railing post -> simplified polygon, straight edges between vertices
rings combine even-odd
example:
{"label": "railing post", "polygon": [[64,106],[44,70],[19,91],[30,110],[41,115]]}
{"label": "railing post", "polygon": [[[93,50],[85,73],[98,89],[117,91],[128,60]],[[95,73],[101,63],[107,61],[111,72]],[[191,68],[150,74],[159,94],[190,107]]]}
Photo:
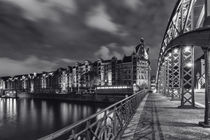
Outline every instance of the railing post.
{"label": "railing post", "polygon": [[75,131],[74,130],[75,129],[71,130],[71,135],[69,136],[69,140],[74,140],[75,138]]}
{"label": "railing post", "polygon": [[113,133],[116,138],[117,135],[117,117],[116,112],[117,114],[117,109],[118,108],[114,107],[113,120],[114,121],[113,124]]}
{"label": "railing post", "polygon": [[210,49],[204,49],[205,61],[205,79],[206,77],[205,81],[206,79],[205,86],[205,111],[204,122],[199,122],[200,125],[204,127],[209,127],[210,129],[210,109],[209,111],[210,107]]}
{"label": "railing post", "polygon": [[[104,114],[104,126],[107,127],[107,111],[105,111]],[[106,139],[108,135],[107,133],[107,129],[106,128],[104,135],[105,140]]]}
{"label": "railing post", "polygon": [[91,130],[90,125],[90,121],[89,119],[86,123],[86,128],[88,128],[87,132],[86,133],[86,140],[91,140],[91,137],[90,128]]}

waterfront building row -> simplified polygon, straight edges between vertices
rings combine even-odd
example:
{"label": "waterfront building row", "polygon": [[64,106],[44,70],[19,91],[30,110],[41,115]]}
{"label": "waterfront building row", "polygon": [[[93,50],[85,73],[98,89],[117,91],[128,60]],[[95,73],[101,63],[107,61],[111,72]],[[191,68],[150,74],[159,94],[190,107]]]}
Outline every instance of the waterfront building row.
{"label": "waterfront building row", "polygon": [[3,77],[0,78],[0,90],[3,91],[7,90],[10,91],[22,92],[33,93],[67,93],[76,91],[77,92],[88,89],[97,87],[110,86],[131,86],[135,85],[141,87],[148,87],[150,83],[150,64],[148,54],[149,50],[144,48],[144,41],[142,38],[140,42],[141,43],[136,46],[134,51],[131,55],[127,56],[126,55],[120,60],[113,56],[112,59],[108,60],[99,59],[95,62],[85,61],[82,63],[77,63],[73,66],[68,66],[68,68],[60,68],[55,71],[38,73],[20,75]]}

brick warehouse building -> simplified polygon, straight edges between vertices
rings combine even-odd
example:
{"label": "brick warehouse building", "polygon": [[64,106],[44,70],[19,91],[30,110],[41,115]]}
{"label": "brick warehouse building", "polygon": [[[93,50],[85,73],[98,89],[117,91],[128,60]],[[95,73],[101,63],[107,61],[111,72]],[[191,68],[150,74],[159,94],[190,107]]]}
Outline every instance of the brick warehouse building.
{"label": "brick warehouse building", "polygon": [[135,48],[134,52],[128,56],[124,55],[122,59],[118,60],[116,57],[112,57],[112,59],[108,60],[99,59],[95,62],[85,61],[82,63],[77,63],[73,66],[68,66],[68,68],[60,68],[54,71],[50,72],[46,72],[30,74],[19,75],[11,77],[0,77],[0,91],[4,91],[4,90],[21,92],[36,93],[68,93],[73,91],[77,91],[80,89],[86,89],[98,87],[103,86],[128,86],[133,87],[131,86],[136,85],[139,87],[149,87],[150,81],[150,63],[148,55],[150,49],[145,49],[144,41],[141,37],[139,44]]}

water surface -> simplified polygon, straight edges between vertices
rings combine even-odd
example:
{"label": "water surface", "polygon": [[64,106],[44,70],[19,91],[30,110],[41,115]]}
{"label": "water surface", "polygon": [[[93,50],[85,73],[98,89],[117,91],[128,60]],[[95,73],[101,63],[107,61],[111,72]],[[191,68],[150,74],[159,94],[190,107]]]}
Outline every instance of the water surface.
{"label": "water surface", "polygon": [[76,103],[60,101],[52,100],[25,99],[4,99],[0,98],[0,140],[31,140],[36,139],[51,133],[86,117],[106,107],[107,105],[100,104],[80,103]]}

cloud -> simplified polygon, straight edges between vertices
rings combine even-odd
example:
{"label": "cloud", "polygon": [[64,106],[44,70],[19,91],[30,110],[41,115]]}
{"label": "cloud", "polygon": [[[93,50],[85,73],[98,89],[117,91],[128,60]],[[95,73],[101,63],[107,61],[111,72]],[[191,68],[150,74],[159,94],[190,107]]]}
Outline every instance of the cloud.
{"label": "cloud", "polygon": [[111,17],[106,12],[105,6],[101,4],[101,5],[96,6],[96,7],[89,12],[86,19],[86,24],[90,27],[98,29],[104,31],[109,32],[113,34],[117,34],[119,31],[120,25],[117,24],[113,22]]}
{"label": "cloud", "polygon": [[78,61],[76,60],[75,60],[67,58],[61,58],[61,62],[62,61],[66,63],[72,63],[70,64],[75,63]]}
{"label": "cloud", "polygon": [[24,74],[36,72],[49,71],[53,70],[56,66],[57,65],[53,62],[48,61],[46,60],[42,60],[34,56],[29,56],[29,57],[22,61],[20,60],[16,60],[5,57],[1,57],[0,59],[0,63],[1,67],[0,66],[1,76],[19,74]]}
{"label": "cloud", "polygon": [[11,2],[14,4],[15,4],[20,7],[24,10],[24,14],[26,18],[33,20],[42,19],[50,19],[56,21],[60,20],[59,19],[59,14],[57,10],[56,12],[56,8],[68,13],[72,13],[71,14],[75,13],[77,9],[76,7],[77,7],[74,0],[47,0],[43,1],[39,0],[5,0],[3,1]]}
{"label": "cloud", "polygon": [[141,5],[143,5],[143,2],[140,0],[124,0],[124,4],[133,10],[135,10]]}
{"label": "cloud", "polygon": [[131,55],[129,54],[133,53],[134,49],[134,46],[123,46],[122,48],[123,52],[127,55]]}
{"label": "cloud", "polygon": [[[110,57],[114,55],[120,56],[125,54],[128,55],[134,50],[129,47],[135,45],[139,36],[143,36],[146,42],[156,50],[152,52],[151,58],[155,58],[158,56],[160,44],[166,27],[168,18],[172,12],[175,1],[173,0],[145,0],[147,1],[139,0],[139,3],[135,0],[110,1],[86,0],[0,0],[0,7],[1,11],[0,22],[0,58],[8,58],[12,60],[25,59],[32,55],[42,60],[48,60],[62,68],[68,66],[71,59],[76,60],[83,60],[87,59],[94,61],[96,57],[93,52],[98,52],[97,57]],[[129,34],[126,37],[122,36],[122,32]],[[101,54],[100,52],[106,52],[106,55]],[[142,1],[144,6],[140,6]],[[15,67],[9,69],[15,69],[16,64]],[[65,60],[69,58],[70,60]],[[35,66],[35,71],[37,70]]]}
{"label": "cloud", "polygon": [[94,53],[94,55],[98,58],[106,59],[110,59],[114,56],[118,58],[118,59],[122,58],[122,56],[119,52],[115,51],[111,51],[109,47],[105,46],[101,46],[99,50]]}
{"label": "cloud", "polygon": [[120,46],[119,44],[115,43],[111,43],[104,46],[101,46],[94,54],[95,57],[100,58],[106,59],[110,59],[114,56],[118,58],[118,59],[122,59],[122,58],[124,54],[127,55],[131,55],[134,50],[134,46]]}

